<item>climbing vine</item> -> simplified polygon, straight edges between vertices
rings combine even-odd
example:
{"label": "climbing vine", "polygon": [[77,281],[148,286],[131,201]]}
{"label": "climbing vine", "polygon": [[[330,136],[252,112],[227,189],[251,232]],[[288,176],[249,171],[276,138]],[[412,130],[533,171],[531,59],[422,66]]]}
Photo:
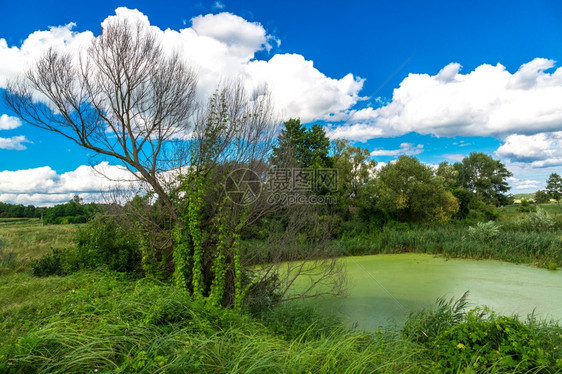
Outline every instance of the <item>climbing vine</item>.
{"label": "climbing vine", "polygon": [[[182,195],[184,203],[181,209],[182,225],[177,225],[173,231],[174,247],[174,271],[173,278],[176,286],[190,290],[194,299],[203,301],[211,307],[218,307],[228,303],[237,310],[241,309],[242,301],[252,284],[243,286],[242,281],[243,270],[241,262],[240,249],[240,232],[247,219],[248,207],[244,206],[241,210],[225,196],[220,200],[213,200],[218,190],[212,189],[219,186],[215,183],[206,183],[211,180],[193,175],[183,188]],[[214,211],[211,219],[203,223],[202,212]],[[215,207],[210,209],[205,203]]]}

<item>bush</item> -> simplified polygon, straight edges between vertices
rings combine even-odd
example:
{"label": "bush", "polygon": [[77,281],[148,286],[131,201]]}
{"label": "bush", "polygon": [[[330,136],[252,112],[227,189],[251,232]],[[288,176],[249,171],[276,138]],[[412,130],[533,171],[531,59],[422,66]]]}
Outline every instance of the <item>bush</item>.
{"label": "bush", "polygon": [[552,217],[543,209],[539,207],[536,210],[536,212],[530,214],[526,217],[522,219],[516,221],[514,225],[517,229],[528,232],[545,232],[552,231],[556,229],[556,223]]}
{"label": "bush", "polygon": [[51,252],[44,255],[40,258],[32,262],[32,272],[34,276],[42,277],[47,276],[57,275],[61,276],[67,274],[65,267],[65,252],[59,249],[52,249]]}
{"label": "bush", "polygon": [[93,268],[105,265],[111,270],[130,273],[137,273],[142,271],[142,255],[139,248],[139,239],[134,232],[127,230],[120,226],[115,218],[108,216],[100,216],[96,217],[77,231],[77,260],[80,266]]}
{"label": "bush", "polygon": [[499,230],[500,226],[491,221],[484,223],[480,222],[475,225],[477,226],[469,227],[467,232],[470,238],[481,241],[487,241],[494,238],[499,235]]}
{"label": "bush", "polygon": [[535,207],[531,205],[529,201],[527,199],[523,198],[522,197],[518,211],[523,212],[533,212],[535,211]]}
{"label": "bush", "polygon": [[458,372],[468,367],[473,373],[490,370],[501,372],[537,372],[541,370],[552,372],[561,368],[562,359],[559,352],[549,348],[561,343],[562,338],[558,325],[540,324],[531,319],[525,324],[516,317],[499,316],[485,308],[476,308],[464,313],[467,293],[455,302],[438,300],[436,309],[415,314],[407,321],[402,333],[409,340],[425,346],[428,351],[428,355],[435,363],[439,371]]}

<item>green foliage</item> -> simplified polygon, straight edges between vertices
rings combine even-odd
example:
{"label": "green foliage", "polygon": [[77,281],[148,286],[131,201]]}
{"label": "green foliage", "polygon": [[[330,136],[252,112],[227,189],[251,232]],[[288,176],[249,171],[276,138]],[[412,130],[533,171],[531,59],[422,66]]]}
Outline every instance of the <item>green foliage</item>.
{"label": "green foliage", "polygon": [[270,160],[273,165],[279,167],[292,167],[296,166],[304,168],[314,167],[315,168],[322,168],[331,167],[332,163],[329,155],[330,142],[323,127],[319,125],[314,125],[307,129],[301,124],[299,119],[290,119],[284,123],[284,128],[278,138],[278,144],[273,148],[273,152]]}
{"label": "green foliage", "polygon": [[5,271],[11,271],[18,267],[23,261],[17,258],[16,253],[12,250],[7,250],[4,245],[4,241],[0,236],[0,274]]}
{"label": "green foliage", "polygon": [[283,305],[270,309],[264,311],[257,316],[274,334],[279,335],[288,340],[294,340],[298,339],[302,341],[317,339],[328,336],[338,330],[343,330],[343,324],[336,317],[323,315],[310,306],[303,304],[293,304],[289,305]]}
{"label": "green foliage", "polygon": [[142,257],[139,247],[140,239],[136,233],[121,226],[116,218],[108,215],[99,215],[85,225],[80,227],[76,235],[77,248],[76,261],[78,267],[83,267],[94,268],[102,266],[106,266],[111,270],[130,273],[142,273],[141,261]]}
{"label": "green foliage", "polygon": [[468,304],[468,291],[455,301],[453,297],[449,300],[442,298],[437,298],[436,305],[433,309],[420,311],[411,315],[406,322],[402,332],[405,337],[410,340],[424,345],[432,343],[436,339],[443,333],[463,320],[464,314],[464,310]]}
{"label": "green foliage", "polygon": [[338,210],[345,218],[349,218],[349,206],[361,206],[364,204],[370,204],[369,199],[373,193],[371,183],[372,185],[376,162],[372,160],[368,149],[357,147],[352,147],[348,140],[335,140],[333,150],[333,167],[338,171],[338,190],[336,194],[338,201]]}
{"label": "green foliage", "polygon": [[556,228],[556,223],[552,217],[543,209],[539,207],[536,210],[536,212],[528,214],[526,217],[515,221],[513,225],[516,229],[528,232],[543,232],[554,231]]}
{"label": "green foliage", "polygon": [[256,320],[223,308],[211,308],[204,304],[194,302],[184,290],[151,279],[129,280],[117,274],[104,271],[82,271],[63,278],[35,279],[23,273],[0,281],[6,292],[0,293],[0,304],[9,306],[0,310],[0,372],[59,373],[181,373],[185,372],[196,373],[254,372],[259,373],[313,373],[416,372],[430,364],[422,355],[422,349],[392,333],[377,333],[350,331],[343,328],[335,321],[321,317],[304,308],[292,309],[290,304],[281,310],[273,310]]}
{"label": "green foliage", "polygon": [[474,226],[468,228],[467,232],[468,236],[474,240],[485,242],[497,237],[500,231],[500,226],[493,222],[494,221],[490,221],[485,223],[479,222]]}
{"label": "green foliage", "polygon": [[529,212],[533,212],[535,211],[535,207],[532,205],[530,203],[527,199],[523,198],[522,197],[518,210],[521,212],[527,213]]}
{"label": "green foliage", "polygon": [[433,221],[441,223],[445,223],[458,211],[459,207],[457,200],[451,193],[445,189],[442,178],[434,177],[431,169],[412,157],[406,156],[401,156],[396,163],[389,163],[379,171],[377,183],[378,187],[378,196],[377,207],[391,217],[401,221]]}
{"label": "green foliage", "polygon": [[512,224],[505,223],[500,226],[494,223],[481,224],[482,230],[476,225],[471,230],[474,234],[468,234],[469,228],[461,224],[429,227],[412,225],[409,229],[386,227],[382,230],[349,235],[344,232],[341,238],[332,242],[328,248],[335,253],[346,255],[363,255],[385,253],[396,253],[409,252],[439,254],[449,257],[484,259],[496,259],[510,262],[535,264],[542,267],[562,266],[562,237],[559,231],[549,231],[541,232],[520,230]]}
{"label": "green foliage", "polygon": [[438,299],[437,307],[432,310],[419,312],[410,318],[402,331],[406,338],[426,347],[429,355],[435,363],[435,369],[450,372],[455,372],[467,368],[473,372],[481,372],[489,370],[496,372],[526,372],[540,370],[553,371],[561,368],[560,352],[547,349],[554,344],[560,344],[562,337],[556,332],[560,329],[556,324],[546,330],[532,319],[525,323],[519,321],[517,317],[509,317],[497,315],[485,308],[475,308],[467,312],[463,309],[467,306],[466,293],[458,301]]}
{"label": "green foliage", "polygon": [[547,183],[546,190],[550,198],[556,200],[560,207],[560,201],[562,198],[562,177],[556,173],[551,173],[546,182]]}
{"label": "green foliage", "polygon": [[59,249],[52,249],[51,252],[44,255],[40,258],[32,262],[32,272],[34,276],[43,277],[55,275],[61,276],[66,274],[67,272],[65,268],[66,258],[66,252]]}
{"label": "green foliage", "polygon": [[68,224],[85,223],[95,215],[95,213],[99,211],[99,207],[95,204],[82,204],[81,200],[77,196],[69,202],[64,204],[56,205],[53,207],[45,209],[44,224]]}
{"label": "green foliage", "polygon": [[541,204],[548,203],[550,199],[550,197],[547,191],[543,190],[539,190],[535,192],[534,199],[537,204]]}
{"label": "green foliage", "polygon": [[182,181],[182,189],[186,197],[177,202],[181,207],[180,224],[176,227],[174,237],[174,284],[189,291],[195,300],[202,301],[213,307],[228,306],[240,311],[246,294],[253,284],[243,284],[244,271],[240,257],[240,245],[242,228],[246,222],[246,211],[250,206],[233,204],[231,200],[221,194],[226,175],[223,170],[212,170],[205,176],[194,172]]}
{"label": "green foliage", "polygon": [[473,193],[486,204],[493,204],[497,206],[506,205],[510,203],[509,198],[505,193],[510,189],[507,182],[507,178],[513,175],[502,163],[483,153],[472,153],[466,157],[459,163],[455,163],[453,167],[457,170],[460,185]]}
{"label": "green foliage", "polygon": [[36,207],[32,205],[25,206],[20,204],[12,204],[0,202],[0,218],[40,218],[47,208]]}

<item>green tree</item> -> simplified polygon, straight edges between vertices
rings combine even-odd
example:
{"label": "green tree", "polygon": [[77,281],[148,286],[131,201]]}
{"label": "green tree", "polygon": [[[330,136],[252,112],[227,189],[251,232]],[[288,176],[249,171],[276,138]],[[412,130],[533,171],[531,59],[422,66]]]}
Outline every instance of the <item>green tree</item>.
{"label": "green tree", "polygon": [[420,163],[415,157],[401,156],[397,162],[388,164],[379,171],[377,180],[378,190],[378,197],[377,206],[390,217],[403,221],[434,221],[443,223],[448,221],[459,209],[457,199],[445,188],[442,178],[434,176],[431,168]]}
{"label": "green tree", "polygon": [[300,119],[290,119],[284,123],[284,128],[278,138],[278,144],[273,148],[273,152],[270,160],[273,165],[278,167],[289,166],[296,166],[304,168],[312,167],[319,168],[324,168],[333,166],[329,157],[330,141],[326,134],[325,130],[319,125],[315,124],[308,129],[300,123]]}
{"label": "green tree", "polygon": [[551,173],[546,182],[547,183],[546,190],[548,194],[552,199],[556,200],[560,208],[560,201],[562,198],[562,177],[556,173]]}
{"label": "green tree", "polygon": [[543,190],[538,190],[535,194],[534,201],[535,199],[535,203],[539,204],[548,203],[550,198],[550,197],[547,191]]}
{"label": "green tree", "polygon": [[443,182],[446,187],[451,190],[459,186],[459,171],[455,169],[455,167],[447,162],[440,163],[436,172],[436,176],[443,178]]}
{"label": "green tree", "polygon": [[337,209],[344,219],[348,219],[351,212],[351,207],[358,207],[368,201],[363,196],[367,192],[369,184],[374,178],[376,162],[372,160],[368,149],[352,146],[348,140],[338,139],[333,142],[332,154],[333,166],[338,172],[338,190],[336,194],[337,200]]}
{"label": "green tree", "polygon": [[509,204],[510,198],[505,194],[510,188],[506,179],[513,175],[501,162],[483,153],[472,153],[466,157],[459,163],[454,163],[454,168],[458,171],[459,181],[460,185],[473,193],[486,204],[492,204],[498,206]]}
{"label": "green tree", "polygon": [[372,160],[368,149],[358,147],[354,147],[350,145],[349,141],[339,139],[334,142],[333,166],[338,170],[338,174],[340,189],[343,197],[347,199],[352,198],[356,198],[360,193],[361,187],[365,185],[370,179],[374,177],[376,162]]}

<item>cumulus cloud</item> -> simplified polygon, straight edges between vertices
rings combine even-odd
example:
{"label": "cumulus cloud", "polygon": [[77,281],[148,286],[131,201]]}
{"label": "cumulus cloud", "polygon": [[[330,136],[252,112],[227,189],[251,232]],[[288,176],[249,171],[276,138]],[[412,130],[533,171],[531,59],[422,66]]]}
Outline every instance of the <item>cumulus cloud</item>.
{"label": "cumulus cloud", "polygon": [[518,162],[527,163],[534,167],[541,168],[553,166],[558,166],[562,165],[562,130],[556,132],[540,133],[532,135],[523,135],[515,134],[507,136],[503,145],[501,145],[495,153],[501,158],[508,159],[513,162]]}
{"label": "cumulus cloud", "polygon": [[72,171],[60,174],[47,166],[38,168],[13,171],[0,171],[0,201],[21,204],[31,204],[41,206],[47,206],[67,202],[75,195],[79,195],[86,201],[100,201],[102,192],[118,188],[128,190],[136,188],[137,184],[131,177],[130,172],[123,167],[103,162],[93,167],[83,165]]}
{"label": "cumulus cloud", "polygon": [[514,133],[530,135],[542,132],[558,131],[562,129],[562,67],[548,73],[554,66],[554,61],[541,58],[537,58],[520,66],[517,72],[511,73],[501,64],[493,65],[483,64],[467,74],[460,74],[461,65],[457,63],[452,63],[446,66],[436,75],[422,74],[409,74],[394,91],[391,102],[379,109],[367,108],[350,112],[349,124],[331,129],[331,134],[359,141],[360,137],[397,136],[411,132],[441,136],[490,136],[502,138]]}
{"label": "cumulus cloud", "polygon": [[333,120],[341,120],[347,118],[346,111],[361,99],[358,93],[362,88],[364,81],[349,74],[340,79],[333,79],[326,76],[314,67],[313,62],[306,60],[303,56],[296,54],[274,55],[269,61],[252,61],[245,68],[247,76],[258,82],[267,82],[275,101],[285,117],[300,117],[302,122],[308,122],[316,119]]}
{"label": "cumulus cloud", "polygon": [[33,143],[24,136],[12,136],[14,137],[6,138],[0,137],[0,149],[11,150],[23,150],[27,149],[24,143]]}
{"label": "cumulus cloud", "polygon": [[541,187],[541,182],[537,180],[533,180],[525,179],[524,180],[513,177],[509,177],[508,180],[509,183],[514,190],[537,190]]}
{"label": "cumulus cloud", "polygon": [[424,146],[421,144],[415,145],[411,143],[401,143],[399,149],[391,150],[377,149],[371,152],[371,156],[389,156],[408,155],[410,156],[419,154],[423,152]]}
{"label": "cumulus cloud", "polygon": [[[306,60],[302,55],[274,55],[268,60],[256,60],[256,53],[262,51],[271,51],[273,47],[279,45],[280,41],[267,33],[264,27],[256,22],[250,22],[234,14],[225,12],[217,14],[210,14],[194,17],[191,21],[191,27],[175,30],[169,29],[163,30],[155,26],[150,26],[163,43],[165,49],[175,51],[198,72],[201,99],[212,93],[219,82],[231,79],[241,78],[252,88],[267,86],[271,89],[276,108],[287,117],[300,117],[303,122],[321,119],[341,119],[345,117],[350,108],[360,99],[358,93],[362,88],[363,80],[350,74],[338,79],[327,77],[315,68],[312,61]],[[8,45],[5,39],[0,39],[0,88],[5,88],[6,82],[24,71],[39,56],[49,47],[64,48],[76,55],[86,49],[94,36],[91,31],[79,32],[74,31],[75,23],[70,23],[63,26],[53,27],[45,31],[37,31],[29,35],[20,47]],[[150,25],[148,17],[137,10],[121,7],[116,9],[115,15],[106,18],[102,23],[102,28],[114,17]]]}
{"label": "cumulus cloud", "polygon": [[22,123],[21,122],[19,118],[6,115],[7,114],[2,114],[0,117],[0,130],[9,130],[14,129],[20,127]]}

